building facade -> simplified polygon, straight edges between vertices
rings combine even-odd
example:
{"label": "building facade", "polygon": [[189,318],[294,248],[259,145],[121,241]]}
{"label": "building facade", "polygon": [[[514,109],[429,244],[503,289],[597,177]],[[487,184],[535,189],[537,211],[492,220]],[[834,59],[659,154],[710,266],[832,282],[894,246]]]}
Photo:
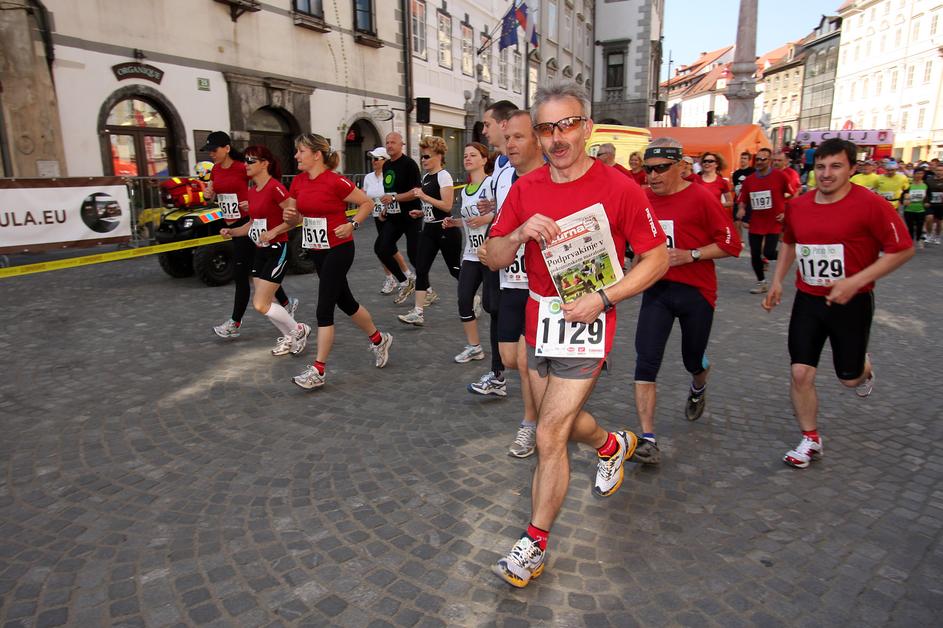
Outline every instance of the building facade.
{"label": "building facade", "polygon": [[837,69],[841,31],[841,16],[823,16],[818,25],[802,42],[802,53],[804,57],[804,67],[799,128],[805,131],[830,129],[831,113]]}
{"label": "building facade", "polygon": [[785,143],[792,142],[798,134],[801,105],[804,65],[805,58],[800,45],[790,44],[784,57],[762,71],[763,109],[769,121],[768,135],[774,148],[782,148]]}
{"label": "building facade", "polygon": [[911,161],[943,156],[943,117],[940,94],[943,65],[940,50],[943,45],[943,5],[929,0],[848,0],[837,11],[842,20],[838,61],[830,123],[830,129],[887,129],[894,133],[893,154],[900,159]]}
{"label": "building facade", "polygon": [[46,0],[54,58],[52,65],[64,157],[61,173],[73,176],[98,175],[160,176],[192,172],[195,163],[207,157],[198,151],[210,131],[226,130],[239,148],[255,142],[270,146],[286,172],[294,172],[293,139],[298,133],[312,131],[322,134],[342,153],[341,170],[362,173],[367,167],[366,152],[380,143],[385,132],[406,128],[402,16],[398,3],[362,1],[328,3],[317,0],[168,0],[150,3],[103,0],[93,3],[77,3],[66,0]]}
{"label": "building facade", "polygon": [[593,103],[594,119],[598,122],[647,127],[653,122],[654,104],[659,98],[660,69],[662,58],[661,40],[664,20],[664,0],[608,0],[596,3],[595,68],[593,86]]}
{"label": "building facade", "polygon": [[719,89],[716,82],[724,77],[725,71],[733,60],[734,46],[730,45],[710,52],[702,52],[693,63],[678,67],[673,75],[661,84],[660,90],[667,102],[668,115],[660,125],[698,127],[707,126],[707,111],[713,111],[712,117],[718,115],[715,108],[721,100],[719,107],[726,113],[726,99],[722,94],[726,86],[725,81]]}

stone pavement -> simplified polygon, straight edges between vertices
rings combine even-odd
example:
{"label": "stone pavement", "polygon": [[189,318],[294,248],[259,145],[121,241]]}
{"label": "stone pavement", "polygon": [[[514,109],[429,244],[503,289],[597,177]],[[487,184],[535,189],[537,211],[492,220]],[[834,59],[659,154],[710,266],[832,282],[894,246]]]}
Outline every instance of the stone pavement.
{"label": "stone pavement", "polygon": [[[526,590],[514,590],[492,576],[489,566],[509,548],[528,520],[532,459],[519,461],[505,455],[520,416],[519,385],[506,400],[475,399],[463,387],[483,373],[488,362],[452,363],[463,343],[451,279],[437,263],[432,279],[443,299],[428,310],[426,328],[406,328],[394,319],[402,309],[377,293],[381,280],[369,230],[357,234],[359,251],[352,278],[355,293],[395,338],[388,368],[375,370],[366,341],[341,314],[326,387],[307,393],[288,382],[313,356],[274,358],[268,353],[276,334],[268,322],[250,310],[238,341],[221,341],[210,328],[228,316],[233,290],[165,277],[152,258],[0,281],[3,369],[0,397],[0,626],[413,626],[637,626],[930,626],[943,624],[943,468],[939,392],[942,247],[929,248],[879,288],[872,344],[878,378],[874,395],[864,402],[836,384],[826,349],[819,385],[826,456],[806,471],[786,468],[780,457],[799,440],[788,398],[786,332],[789,304],[768,316],[759,308],[746,259],[722,261],[720,299],[709,354],[713,363],[707,414],[693,425],[682,418],[688,379],[680,363],[678,332],[673,333],[662,372],[658,424],[664,460],[659,468],[628,467],[621,491],[606,500],[591,497],[594,452],[574,446],[571,491],[551,537],[548,570]],[[636,302],[620,305],[621,324],[611,373],[601,379],[588,407],[606,427],[637,427],[632,396]],[[285,286],[302,300],[299,319],[314,320],[314,276],[291,276]]]}

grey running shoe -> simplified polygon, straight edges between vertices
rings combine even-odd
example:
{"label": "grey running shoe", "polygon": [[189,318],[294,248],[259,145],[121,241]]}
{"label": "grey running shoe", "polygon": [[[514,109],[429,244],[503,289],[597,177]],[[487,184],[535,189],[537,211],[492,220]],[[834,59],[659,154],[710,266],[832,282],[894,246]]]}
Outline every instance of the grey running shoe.
{"label": "grey running shoe", "polygon": [[692,390],[689,391],[689,396],[686,403],[685,410],[685,416],[690,421],[697,421],[702,415],[706,405],[706,387],[699,393],[697,393]]}
{"label": "grey running shoe", "polygon": [[481,395],[492,395],[502,397],[507,397],[507,384],[504,378],[499,379],[491,370],[475,382],[467,385],[467,390],[471,393]]}
{"label": "grey running shoe", "polygon": [[536,450],[536,425],[522,425],[519,428],[516,436],[509,448],[509,455],[518,458],[525,458],[534,454]]}
{"label": "grey running shoe", "polygon": [[408,277],[406,281],[399,284],[399,289],[394,299],[394,304],[400,304],[406,301],[411,294],[415,291],[415,279],[412,277]]}
{"label": "grey running shoe", "polygon": [[760,294],[768,292],[768,285],[766,281],[760,281],[755,284],[755,286],[748,291],[752,294]]}
{"label": "grey running shoe", "polygon": [[325,382],[325,374],[321,374],[313,365],[308,367],[303,373],[292,378],[293,383],[305,389],[312,389],[322,386]]}
{"label": "grey running shoe", "polygon": [[293,338],[290,334],[278,338],[275,346],[271,351],[272,355],[277,356],[288,354],[291,350]]}
{"label": "grey running shoe", "polygon": [[857,396],[861,398],[865,398],[869,397],[873,390],[875,378],[874,368],[870,353],[866,353],[866,359],[865,357],[866,365],[870,365],[870,374],[868,378],[856,386],[855,391]]}
{"label": "grey running shoe", "polygon": [[230,319],[224,323],[213,328],[215,333],[220,337],[230,339],[240,337],[240,327],[236,322]]}
{"label": "grey running shoe", "polygon": [[638,441],[638,445],[629,461],[642,464],[655,465],[659,464],[660,460],[660,449],[655,441],[643,438]]}
{"label": "grey running shoe", "polygon": [[404,314],[398,315],[398,319],[403,323],[418,326],[424,326],[424,314],[416,309],[415,308]]}
{"label": "grey running shoe", "polygon": [[381,286],[380,293],[386,295],[393,293],[396,289],[398,285],[395,278],[391,275],[387,275],[382,287]]}
{"label": "grey running shoe", "polygon": [[484,356],[483,348],[479,345],[466,345],[462,351],[454,357],[454,361],[458,363],[466,363],[472,360],[482,360]]}
{"label": "grey running shoe", "polygon": [[428,307],[439,300],[439,295],[430,287],[426,292],[424,303],[424,307]]}
{"label": "grey running shoe", "polygon": [[382,333],[381,335],[382,339],[380,343],[375,345],[371,343],[370,349],[375,354],[375,366],[378,368],[382,368],[387,364],[389,356],[389,350],[393,339],[391,333]]}
{"label": "grey running shoe", "polygon": [[291,353],[294,355],[298,355],[305,349],[308,337],[311,332],[311,328],[307,324],[299,323],[300,327],[295,330],[292,334],[292,342]]}

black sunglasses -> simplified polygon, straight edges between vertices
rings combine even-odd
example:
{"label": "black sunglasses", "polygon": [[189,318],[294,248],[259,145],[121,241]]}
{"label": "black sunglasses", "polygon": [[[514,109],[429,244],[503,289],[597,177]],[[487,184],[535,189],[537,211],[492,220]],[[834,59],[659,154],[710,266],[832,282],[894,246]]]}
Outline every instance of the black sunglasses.
{"label": "black sunglasses", "polygon": [[245,157],[245,163],[249,165],[252,165],[260,162],[261,158],[257,157],[253,157],[249,156],[250,157]]}
{"label": "black sunglasses", "polygon": [[712,164],[717,163],[717,161],[713,159],[706,159],[701,161],[702,164]]}
{"label": "black sunglasses", "polygon": [[769,161],[769,158],[757,157],[755,159],[756,162],[764,162]]}
{"label": "black sunglasses", "polygon": [[650,173],[655,172],[659,174],[662,174],[668,171],[672,166],[676,165],[677,161],[673,163],[666,163],[654,165],[643,165],[643,169],[644,169],[646,173]]}
{"label": "black sunglasses", "polygon": [[383,161],[386,159],[382,157],[373,157],[372,160],[375,161]]}
{"label": "black sunglasses", "polygon": [[431,155],[421,155],[421,160],[426,160],[431,159]]}

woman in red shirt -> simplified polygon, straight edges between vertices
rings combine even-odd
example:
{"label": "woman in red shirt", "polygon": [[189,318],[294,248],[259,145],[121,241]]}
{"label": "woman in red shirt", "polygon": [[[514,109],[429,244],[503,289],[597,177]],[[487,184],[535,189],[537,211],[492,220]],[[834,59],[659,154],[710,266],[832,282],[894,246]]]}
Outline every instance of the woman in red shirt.
{"label": "woman in red shirt", "polygon": [[630,154],[629,161],[631,176],[639,186],[645,186],[647,182],[647,175],[643,168],[641,152],[635,151]]}
{"label": "woman in red shirt", "polygon": [[[311,390],[325,383],[325,368],[334,340],[334,311],[337,306],[370,338],[377,368],[386,366],[392,335],[378,331],[368,311],[355,300],[346,278],[354,259],[353,233],[372,213],[374,201],[350,181],[334,172],[340,158],[323,136],[310,133],[297,137],[295,156],[300,172],[292,181],[288,198],[281,203],[284,221],[290,225],[302,224],[303,245],[314,262],[319,279],[316,316],[318,325],[316,362],[292,380],[300,387]],[[348,202],[357,205],[359,209],[351,222],[347,220],[346,211]]]}
{"label": "woman in red shirt", "polygon": [[291,227],[283,222],[280,203],[288,198],[288,192],[280,181],[281,172],[276,159],[269,149],[263,146],[249,146],[245,153],[245,168],[254,185],[248,189],[249,220],[239,227],[222,229],[219,234],[225,238],[248,237],[255,247],[252,271],[254,288],[253,305],[258,312],[268,317],[275,327],[282,333],[272,351],[272,355],[298,354],[305,348],[310,329],[308,325],[296,322],[293,315],[275,299],[275,293],[279,290],[287,269],[288,245],[288,232]]}
{"label": "woman in red shirt", "polygon": [[730,186],[726,179],[721,174],[725,169],[725,164],[721,156],[715,153],[709,152],[705,152],[700,159],[702,169],[700,174],[701,181],[710,192],[720,201],[724,208],[729,209],[732,205],[731,191]]}
{"label": "woman in red shirt", "polygon": [[[208,135],[207,140],[201,150],[209,153],[214,164],[204,196],[208,200],[216,200],[228,229],[239,228],[249,222],[248,194],[248,176],[243,154],[232,147],[229,135],[222,131],[214,131]],[[233,237],[233,278],[235,286],[234,302],[231,319],[213,329],[219,337],[232,339],[240,336],[241,323],[250,299],[250,275],[254,260],[256,246],[247,235]],[[279,301],[293,313],[297,306],[297,300],[290,301],[280,286],[275,294]]]}

